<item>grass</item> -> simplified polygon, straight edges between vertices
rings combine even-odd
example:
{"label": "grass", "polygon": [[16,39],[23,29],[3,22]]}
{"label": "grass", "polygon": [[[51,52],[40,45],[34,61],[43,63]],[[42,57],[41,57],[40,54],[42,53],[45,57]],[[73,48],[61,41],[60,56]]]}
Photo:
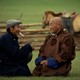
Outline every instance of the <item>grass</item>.
{"label": "grass", "polygon": [[[80,66],[80,58],[79,60],[80,56],[80,51],[77,51],[76,53],[76,57],[73,61],[72,65],[72,69],[69,77],[0,77],[0,80],[80,80],[80,68],[79,70]],[[28,64],[31,71],[32,72],[35,66],[34,61],[38,54],[38,51],[34,51],[33,53],[33,57],[32,61]]]}
{"label": "grass", "polygon": [[[21,19],[23,23],[41,23],[42,21],[42,17],[43,15],[46,10],[51,10],[55,12],[62,12],[66,11],[70,12],[77,11],[75,12],[80,13],[80,0],[0,0],[0,21],[7,21],[9,19],[17,19],[21,16],[19,15],[22,15]],[[80,66],[80,52],[77,52],[76,57],[73,61],[71,73],[72,74],[68,77],[0,77],[0,80],[80,80],[80,68],[79,70]],[[30,69],[32,73],[32,69],[33,70],[35,66],[34,61],[37,56],[38,52],[39,51],[34,51],[33,53],[33,57],[32,61],[28,64],[30,68]],[[32,29],[35,29],[35,25],[34,28]]]}
{"label": "grass", "polygon": [[79,6],[80,8],[79,2],[80,4],[80,1],[78,0],[49,0],[51,1],[47,0],[34,0],[36,1],[32,0],[6,0],[8,1],[4,0],[0,0],[0,21],[6,21],[6,20],[14,18],[15,19],[19,18],[22,13],[23,15],[21,19],[23,22],[24,23],[34,23],[41,22],[42,21],[42,17],[45,11],[47,10],[51,10],[55,12],[62,12],[66,11],[70,12],[77,11],[75,12],[80,13]]}

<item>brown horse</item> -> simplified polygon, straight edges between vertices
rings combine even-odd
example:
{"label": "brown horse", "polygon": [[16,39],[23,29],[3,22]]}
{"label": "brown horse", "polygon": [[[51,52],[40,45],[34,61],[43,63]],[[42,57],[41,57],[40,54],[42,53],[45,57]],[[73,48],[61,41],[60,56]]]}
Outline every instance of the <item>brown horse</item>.
{"label": "brown horse", "polygon": [[41,27],[45,29],[47,25],[48,27],[49,25],[49,23],[52,18],[57,17],[61,17],[63,20],[63,24],[65,29],[66,29],[71,33],[73,34],[75,32],[80,32],[80,15],[77,15],[76,12],[71,13],[73,14],[65,13],[57,13],[57,14],[52,11],[46,11],[43,17],[43,21],[42,24],[44,25]]}

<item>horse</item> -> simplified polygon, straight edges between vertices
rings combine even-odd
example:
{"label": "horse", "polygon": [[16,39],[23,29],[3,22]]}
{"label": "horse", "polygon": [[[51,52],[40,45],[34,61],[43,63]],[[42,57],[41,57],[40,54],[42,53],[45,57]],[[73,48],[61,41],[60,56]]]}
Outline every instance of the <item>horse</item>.
{"label": "horse", "polygon": [[76,33],[80,33],[80,15],[76,14],[76,12],[71,13],[73,14],[65,13],[61,13],[63,12],[57,13],[52,12],[54,11],[45,11],[45,13],[43,17],[42,28],[44,28],[45,29],[48,25],[49,27],[49,24],[50,20],[54,18],[55,17],[61,17],[63,21],[63,25],[64,29],[65,29],[72,34]]}

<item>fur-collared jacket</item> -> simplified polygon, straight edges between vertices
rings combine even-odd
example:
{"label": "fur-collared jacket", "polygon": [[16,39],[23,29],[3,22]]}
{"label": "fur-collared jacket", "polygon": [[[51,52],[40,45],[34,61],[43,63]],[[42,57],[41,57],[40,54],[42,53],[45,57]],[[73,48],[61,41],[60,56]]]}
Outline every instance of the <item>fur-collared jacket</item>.
{"label": "fur-collared jacket", "polygon": [[[71,62],[75,57],[75,42],[73,36],[68,33],[62,29],[57,33],[58,34],[52,35],[51,34],[47,36],[45,40],[43,45],[41,47],[39,51],[39,55],[37,59],[35,61],[36,66],[34,70],[33,71],[33,76],[53,76],[66,75],[70,72],[71,68]],[[40,65],[40,62],[44,60],[47,60],[48,61],[48,65],[46,66],[44,66]]]}

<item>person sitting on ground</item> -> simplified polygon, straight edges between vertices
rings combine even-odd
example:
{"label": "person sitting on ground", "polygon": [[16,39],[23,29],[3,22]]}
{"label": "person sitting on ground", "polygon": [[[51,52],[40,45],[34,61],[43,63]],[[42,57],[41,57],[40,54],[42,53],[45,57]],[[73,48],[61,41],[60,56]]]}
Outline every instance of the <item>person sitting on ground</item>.
{"label": "person sitting on ground", "polygon": [[75,59],[75,44],[74,37],[69,33],[65,31],[64,32],[63,26],[63,22],[61,18],[57,17],[56,17],[51,20],[49,25],[50,33],[46,38],[43,45],[41,47],[39,51],[39,52],[38,56],[35,60],[36,67],[34,69],[32,74],[34,75],[32,76],[67,76],[70,72],[72,67],[71,64],[73,59]]}
{"label": "person sitting on ground", "polygon": [[19,25],[23,23],[19,20],[11,19],[13,20],[8,20],[7,23],[6,27],[7,27],[6,31],[7,31],[5,34],[0,37],[0,76],[30,76],[32,75],[29,68],[27,64],[31,61],[32,57],[32,54],[33,48],[30,44],[26,44],[22,47],[20,48],[18,41],[18,36],[21,31],[21,26]]}

